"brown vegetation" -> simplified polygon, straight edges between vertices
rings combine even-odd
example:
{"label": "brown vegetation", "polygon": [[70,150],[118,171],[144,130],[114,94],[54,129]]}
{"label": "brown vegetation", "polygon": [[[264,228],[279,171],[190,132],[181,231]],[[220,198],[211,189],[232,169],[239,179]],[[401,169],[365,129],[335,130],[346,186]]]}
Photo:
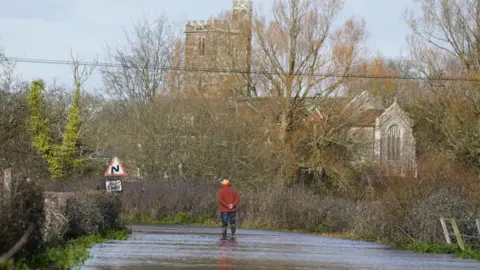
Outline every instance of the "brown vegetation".
{"label": "brown vegetation", "polygon": [[[419,178],[376,178],[374,187],[359,186],[347,193],[332,195],[316,191],[310,186],[297,185],[286,189],[267,182],[256,191],[243,184],[241,178],[231,180],[241,197],[238,213],[238,226],[292,230],[299,230],[317,233],[327,233],[332,232],[341,233],[355,239],[359,239],[395,243],[414,240],[441,243],[445,241],[439,222],[439,217],[454,217],[460,220],[471,220],[478,216],[478,187],[475,174],[467,173],[461,167],[439,157],[422,160],[419,165]],[[219,221],[218,205],[216,199],[219,184],[215,179],[205,180],[189,180],[176,178],[166,180],[131,183],[125,185],[126,192],[122,196],[124,212],[134,222],[155,222],[178,213],[189,213],[195,220],[206,216],[215,222]],[[468,235],[474,235],[476,228],[474,223],[461,222],[462,231]]]}
{"label": "brown vegetation", "polygon": [[25,256],[29,256],[37,252],[41,252],[44,246],[42,232],[44,221],[44,214],[42,190],[41,186],[32,182],[27,182],[23,174],[13,173],[12,180],[11,191],[10,195],[3,191],[3,183],[0,194],[2,199],[0,206],[0,232],[2,236],[0,240],[0,255],[6,253],[19,241],[30,226],[34,227],[28,235],[28,239],[15,254],[10,254],[16,258]]}

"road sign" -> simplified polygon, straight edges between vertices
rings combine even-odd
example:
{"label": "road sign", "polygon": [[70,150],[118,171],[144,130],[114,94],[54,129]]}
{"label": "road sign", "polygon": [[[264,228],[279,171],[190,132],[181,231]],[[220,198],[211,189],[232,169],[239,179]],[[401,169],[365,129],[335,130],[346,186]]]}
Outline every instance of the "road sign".
{"label": "road sign", "polygon": [[127,174],[123,166],[118,158],[119,157],[114,157],[114,158],[105,172],[104,176],[127,176]]}
{"label": "road sign", "polygon": [[106,188],[107,192],[121,192],[122,190],[122,184],[120,180],[116,180],[112,181],[106,181]]}

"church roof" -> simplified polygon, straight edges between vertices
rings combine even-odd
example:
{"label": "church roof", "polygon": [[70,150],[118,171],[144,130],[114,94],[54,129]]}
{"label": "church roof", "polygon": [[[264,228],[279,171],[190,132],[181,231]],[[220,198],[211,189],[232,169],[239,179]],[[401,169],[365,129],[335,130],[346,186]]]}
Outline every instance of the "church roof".
{"label": "church roof", "polygon": [[375,126],[376,119],[381,115],[383,114],[385,110],[377,109],[369,109],[364,111],[353,121],[352,125],[356,127],[366,127]]}
{"label": "church roof", "polygon": [[395,99],[391,106],[385,110],[385,112],[379,117],[379,121],[382,123],[388,121],[392,116],[397,115],[401,117],[408,125],[413,126],[413,122],[411,118],[408,115],[401,107],[398,103],[396,99]]}
{"label": "church roof", "polygon": [[[378,101],[374,99],[370,99],[360,102],[360,106],[352,108],[353,103],[348,98],[342,97],[331,97],[321,99],[307,98],[304,105],[305,115],[305,121],[312,122],[322,121],[324,117],[329,118],[333,115],[339,115],[343,114],[345,118],[350,118],[352,127],[375,127],[377,118],[384,119],[394,112],[400,114],[407,122],[411,121],[396,101],[387,109],[383,108]],[[250,100],[243,100],[238,102],[238,109],[241,114],[259,117],[259,114],[268,115],[275,118],[281,110],[281,106],[278,99],[274,97],[258,97]],[[364,94],[363,96],[367,98],[370,96]],[[350,106],[349,110],[344,109]],[[356,101],[361,100],[358,97]],[[280,120],[277,117],[276,121]]]}

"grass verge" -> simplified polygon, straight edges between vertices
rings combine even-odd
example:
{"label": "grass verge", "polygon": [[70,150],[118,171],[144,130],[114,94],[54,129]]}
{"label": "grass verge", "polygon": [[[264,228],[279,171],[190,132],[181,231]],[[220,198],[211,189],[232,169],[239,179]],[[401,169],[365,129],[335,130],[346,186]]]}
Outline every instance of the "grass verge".
{"label": "grass verge", "polygon": [[447,254],[451,254],[457,257],[465,259],[469,259],[480,260],[480,250],[476,249],[469,245],[465,245],[465,251],[463,251],[455,244],[450,245],[448,244],[441,244],[431,243],[423,241],[410,241],[398,246],[398,248],[402,248],[419,253]]}
{"label": "grass verge", "polygon": [[29,260],[20,260],[11,268],[4,266],[0,266],[0,269],[30,270],[39,269],[69,269],[73,267],[79,266],[87,260],[89,256],[89,249],[97,244],[104,243],[110,240],[127,240],[130,234],[130,230],[125,229],[123,230],[109,230],[101,235],[97,234],[85,236],[70,240],[64,247],[56,248],[49,248],[44,252],[35,256]]}
{"label": "grass verge", "polygon": [[155,224],[172,225],[179,225],[183,224],[190,225],[215,226],[216,224],[212,218],[207,215],[196,217],[192,216],[189,212],[179,212],[174,215],[166,217],[162,219],[155,219],[150,216],[146,215],[124,215],[126,214],[121,215],[121,221],[126,224],[138,224],[151,225]]}

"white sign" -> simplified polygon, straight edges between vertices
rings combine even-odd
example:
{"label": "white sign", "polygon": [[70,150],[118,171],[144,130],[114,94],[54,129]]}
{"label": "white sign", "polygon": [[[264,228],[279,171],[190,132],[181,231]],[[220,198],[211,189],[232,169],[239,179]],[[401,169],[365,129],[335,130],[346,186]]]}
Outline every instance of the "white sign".
{"label": "white sign", "polygon": [[109,166],[106,171],[104,175],[107,176],[127,176],[127,174],[123,166],[118,158],[119,157],[114,157],[114,158]]}
{"label": "white sign", "polygon": [[122,190],[122,185],[120,180],[116,180],[112,181],[106,181],[106,188],[107,192],[121,192]]}

